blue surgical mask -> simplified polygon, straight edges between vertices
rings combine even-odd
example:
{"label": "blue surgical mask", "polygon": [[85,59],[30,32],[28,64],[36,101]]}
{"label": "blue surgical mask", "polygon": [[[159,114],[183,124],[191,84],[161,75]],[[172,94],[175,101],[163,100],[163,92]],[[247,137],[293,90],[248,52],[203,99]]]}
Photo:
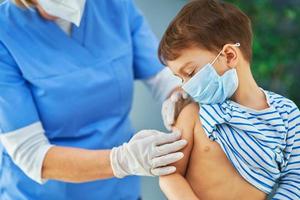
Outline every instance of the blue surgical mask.
{"label": "blue surgical mask", "polygon": [[[182,86],[183,90],[187,92],[195,101],[201,104],[212,104],[221,103],[232,96],[238,87],[238,78],[236,69],[234,68],[227,71],[221,76],[217,73],[213,65],[220,55],[221,55],[222,51],[221,51],[214,60],[213,62],[207,64],[188,81]],[[232,46],[238,46],[239,48],[240,44],[238,43]]]}

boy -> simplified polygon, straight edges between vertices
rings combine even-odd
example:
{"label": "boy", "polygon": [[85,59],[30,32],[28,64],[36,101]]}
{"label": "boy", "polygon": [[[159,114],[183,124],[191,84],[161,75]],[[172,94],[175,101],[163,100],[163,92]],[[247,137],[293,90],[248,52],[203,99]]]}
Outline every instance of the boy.
{"label": "boy", "polygon": [[295,200],[300,198],[300,112],[296,105],[290,100],[273,92],[265,91],[257,85],[252,75],[250,66],[252,57],[252,38],[251,23],[248,17],[236,7],[228,3],[222,3],[215,0],[195,0],[185,6],[169,26],[160,44],[159,54],[161,61],[183,80],[183,89],[193,98],[196,103],[185,107],[179,116],[174,128],[181,129],[185,138],[189,140],[189,144],[184,150],[185,158],[176,164],[178,172],[174,174],[160,178],[160,187],[169,199],[191,200],[195,199],[206,200],[264,200],[278,181],[278,187],[273,198],[283,200],[290,199]]}

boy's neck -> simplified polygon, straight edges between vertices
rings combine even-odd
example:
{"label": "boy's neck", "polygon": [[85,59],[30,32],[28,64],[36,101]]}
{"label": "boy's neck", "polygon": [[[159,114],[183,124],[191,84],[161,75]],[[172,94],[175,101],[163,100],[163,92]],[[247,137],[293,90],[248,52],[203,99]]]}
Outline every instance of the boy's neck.
{"label": "boy's neck", "polygon": [[250,68],[250,64],[247,62],[243,62],[237,69],[238,78],[239,80],[239,84],[238,88],[234,94],[231,99],[239,104],[255,110],[261,110],[269,107],[266,97],[264,93],[259,87],[254,79]]}

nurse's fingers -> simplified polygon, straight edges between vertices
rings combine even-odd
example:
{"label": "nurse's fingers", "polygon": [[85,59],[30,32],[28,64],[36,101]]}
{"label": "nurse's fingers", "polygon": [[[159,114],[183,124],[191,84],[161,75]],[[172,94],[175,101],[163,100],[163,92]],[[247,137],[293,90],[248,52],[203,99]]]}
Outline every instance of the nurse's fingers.
{"label": "nurse's fingers", "polygon": [[174,122],[175,112],[175,104],[173,101],[172,103],[170,99],[166,100],[163,104],[162,109],[162,115],[164,124],[167,129],[168,130],[170,131],[171,130],[171,126]]}
{"label": "nurse's fingers", "polygon": [[173,103],[176,103],[181,97],[182,96],[180,92],[176,92],[172,94],[170,98]]}
{"label": "nurse's fingers", "polygon": [[160,157],[155,157],[157,158],[152,159],[152,168],[154,168],[166,166],[178,161],[184,157],[184,154],[181,152],[176,152],[178,153],[173,153],[165,155]]}
{"label": "nurse's fingers", "polygon": [[[171,118],[173,117],[170,117],[170,114],[167,113],[166,113],[164,114],[163,115],[163,121],[165,128],[169,131],[173,130],[172,129],[172,124],[174,123]],[[171,116],[172,115],[173,115],[172,113]]]}
{"label": "nurse's fingers", "polygon": [[176,172],[176,167],[172,166],[167,166],[165,167],[152,169],[151,172],[154,176],[159,176],[168,175],[173,173]]}
{"label": "nurse's fingers", "polygon": [[175,104],[176,103],[172,102],[168,105],[168,109],[167,107],[168,111],[166,113],[166,122],[169,124],[167,125],[172,125],[174,123],[175,111]]}
{"label": "nurse's fingers", "polygon": [[172,143],[162,145],[155,148],[154,158],[155,157],[156,157],[164,155],[171,153],[176,152],[184,148],[187,144],[188,143],[187,140],[182,139]]}
{"label": "nurse's fingers", "polygon": [[182,96],[183,99],[186,99],[190,96],[185,92],[183,91]]}
{"label": "nurse's fingers", "polygon": [[177,130],[172,133],[168,134],[164,133],[162,133],[158,135],[155,143],[157,146],[165,144],[174,142],[180,139],[181,137],[181,131],[179,130]]}
{"label": "nurse's fingers", "polygon": [[159,133],[158,131],[154,130],[143,130],[134,135],[132,139],[140,139],[152,136],[158,135]]}

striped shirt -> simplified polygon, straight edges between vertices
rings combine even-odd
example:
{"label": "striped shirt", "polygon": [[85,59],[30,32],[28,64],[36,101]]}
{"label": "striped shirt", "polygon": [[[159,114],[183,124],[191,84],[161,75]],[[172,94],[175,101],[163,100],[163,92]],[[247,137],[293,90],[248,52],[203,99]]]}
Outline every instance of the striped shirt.
{"label": "striped shirt", "polygon": [[270,108],[259,111],[244,107],[230,100],[226,100],[223,104],[201,105],[200,110],[200,119],[205,132],[208,137],[219,144],[234,167],[244,179],[265,193],[270,194],[276,182],[278,187],[272,200],[300,200],[300,112],[296,105],[290,100],[284,97],[269,91],[264,91]]}

